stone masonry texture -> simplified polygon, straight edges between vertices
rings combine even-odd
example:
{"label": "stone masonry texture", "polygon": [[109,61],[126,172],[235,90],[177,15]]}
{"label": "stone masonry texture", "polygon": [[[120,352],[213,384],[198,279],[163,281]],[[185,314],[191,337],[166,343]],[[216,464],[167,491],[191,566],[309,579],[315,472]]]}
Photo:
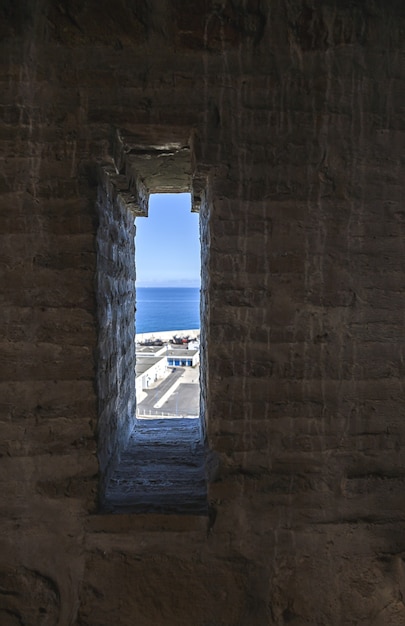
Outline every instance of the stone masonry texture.
{"label": "stone masonry texture", "polygon": [[[404,339],[405,277],[404,138],[405,4],[400,0],[371,0],[367,2],[297,0],[0,0],[0,335],[0,626],[403,626],[405,622],[405,480]],[[120,453],[135,404],[132,314],[135,308],[133,255],[134,215],[144,212],[151,187],[169,188],[189,188],[201,209],[203,345],[202,403],[207,445],[209,515],[111,515],[100,508],[103,480]]]}

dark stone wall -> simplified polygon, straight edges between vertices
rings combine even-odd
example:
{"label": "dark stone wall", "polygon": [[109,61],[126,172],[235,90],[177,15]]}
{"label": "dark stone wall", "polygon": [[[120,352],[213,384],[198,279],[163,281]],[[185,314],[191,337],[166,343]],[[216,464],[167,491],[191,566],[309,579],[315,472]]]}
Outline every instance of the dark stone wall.
{"label": "dark stone wall", "polygon": [[96,283],[98,323],[97,376],[97,389],[99,401],[98,438],[98,452],[101,476],[100,485],[100,499],[102,503],[105,484],[120,459],[120,453],[125,447],[136,420],[135,375],[135,223],[134,215],[119,197],[105,172],[102,172],[97,203],[99,218],[99,224],[97,234],[97,276]]}
{"label": "dark stone wall", "polygon": [[[0,532],[0,622],[10,626],[18,624],[181,626],[347,625],[400,626],[404,623],[404,457],[403,344],[404,328],[403,85],[405,16],[402,2],[376,0],[370,3],[239,0],[186,2],[178,0],[51,2],[40,0],[0,5],[0,257],[1,261],[0,454],[1,513]],[[138,146],[190,146],[192,185],[202,194],[205,339],[206,362],[203,395],[210,451],[209,517],[97,514],[99,481],[106,455],[98,456],[98,438],[103,427],[99,342],[105,330],[97,287],[98,206],[115,209],[107,200],[98,200],[100,167],[113,167],[116,130],[135,138]]]}

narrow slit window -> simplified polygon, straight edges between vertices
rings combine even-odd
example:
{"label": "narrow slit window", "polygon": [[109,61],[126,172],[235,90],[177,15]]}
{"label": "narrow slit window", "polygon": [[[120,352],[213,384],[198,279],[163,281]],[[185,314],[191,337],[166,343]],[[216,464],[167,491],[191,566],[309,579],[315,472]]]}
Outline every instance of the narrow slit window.
{"label": "narrow slit window", "polygon": [[137,276],[136,285],[136,340],[137,344],[136,379],[137,415],[138,419],[157,418],[165,419],[184,417],[190,419],[199,417],[199,352],[200,330],[200,255],[198,215],[191,213],[191,194],[177,194],[155,194],[150,196],[148,218],[137,218],[135,243]]}
{"label": "narrow slit window", "polygon": [[199,215],[191,212],[191,194],[152,194],[149,199],[148,217],[135,217],[136,314],[133,323],[135,327],[135,388],[136,406],[131,433],[106,484],[103,508],[114,512],[146,512],[206,514],[207,508],[205,466],[204,421],[200,407],[200,266]]}

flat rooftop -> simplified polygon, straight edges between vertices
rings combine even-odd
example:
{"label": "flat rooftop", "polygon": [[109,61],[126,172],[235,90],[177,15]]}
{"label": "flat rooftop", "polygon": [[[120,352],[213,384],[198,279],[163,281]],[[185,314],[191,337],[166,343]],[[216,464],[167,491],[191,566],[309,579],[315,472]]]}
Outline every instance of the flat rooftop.
{"label": "flat rooftop", "polygon": [[169,348],[165,354],[166,356],[175,357],[191,357],[195,355],[198,351],[197,349],[193,349],[177,348],[173,348],[175,349]]}
{"label": "flat rooftop", "polygon": [[153,357],[155,356],[142,356],[141,358],[136,360],[136,365],[135,370],[136,378],[144,373],[150,368],[161,360],[164,356]]}
{"label": "flat rooftop", "polygon": [[153,355],[157,355],[165,350],[165,345],[161,346],[146,346],[136,345],[136,353],[141,355],[145,355],[149,354]]}

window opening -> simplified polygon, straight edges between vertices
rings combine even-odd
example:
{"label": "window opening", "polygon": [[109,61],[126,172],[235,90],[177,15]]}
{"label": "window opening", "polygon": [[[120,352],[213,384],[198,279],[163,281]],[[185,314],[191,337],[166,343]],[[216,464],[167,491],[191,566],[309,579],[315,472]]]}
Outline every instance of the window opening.
{"label": "window opening", "polygon": [[[198,215],[191,212],[191,194],[154,194],[150,196],[148,218],[136,217],[136,231],[135,248],[137,274],[136,287],[136,340],[137,344],[136,361],[137,418],[142,419],[154,416],[164,418],[184,416],[190,419],[199,417],[200,268],[199,229]],[[149,383],[147,390],[143,385],[146,371]],[[178,400],[175,408],[174,395]],[[184,368],[177,371],[169,368]]]}
{"label": "window opening", "polygon": [[[115,512],[149,512],[205,514],[207,509],[205,472],[204,427],[199,409],[200,386],[199,381],[200,330],[199,317],[200,270],[199,215],[191,213],[191,194],[156,194],[149,197],[149,218],[137,217],[135,221],[136,234],[133,261],[137,277],[135,327],[136,360],[134,380],[135,393],[128,400],[128,411],[131,415],[132,427],[126,443],[116,456],[118,460],[106,480],[102,498],[103,509]],[[153,230],[154,246],[141,236],[148,230]],[[123,316],[117,306],[112,315]],[[174,260],[169,272],[169,260]],[[121,319],[121,335],[128,336],[122,329]],[[178,299],[170,300],[170,294]],[[157,221],[153,225],[155,213]],[[129,350],[122,350],[123,355]]]}

